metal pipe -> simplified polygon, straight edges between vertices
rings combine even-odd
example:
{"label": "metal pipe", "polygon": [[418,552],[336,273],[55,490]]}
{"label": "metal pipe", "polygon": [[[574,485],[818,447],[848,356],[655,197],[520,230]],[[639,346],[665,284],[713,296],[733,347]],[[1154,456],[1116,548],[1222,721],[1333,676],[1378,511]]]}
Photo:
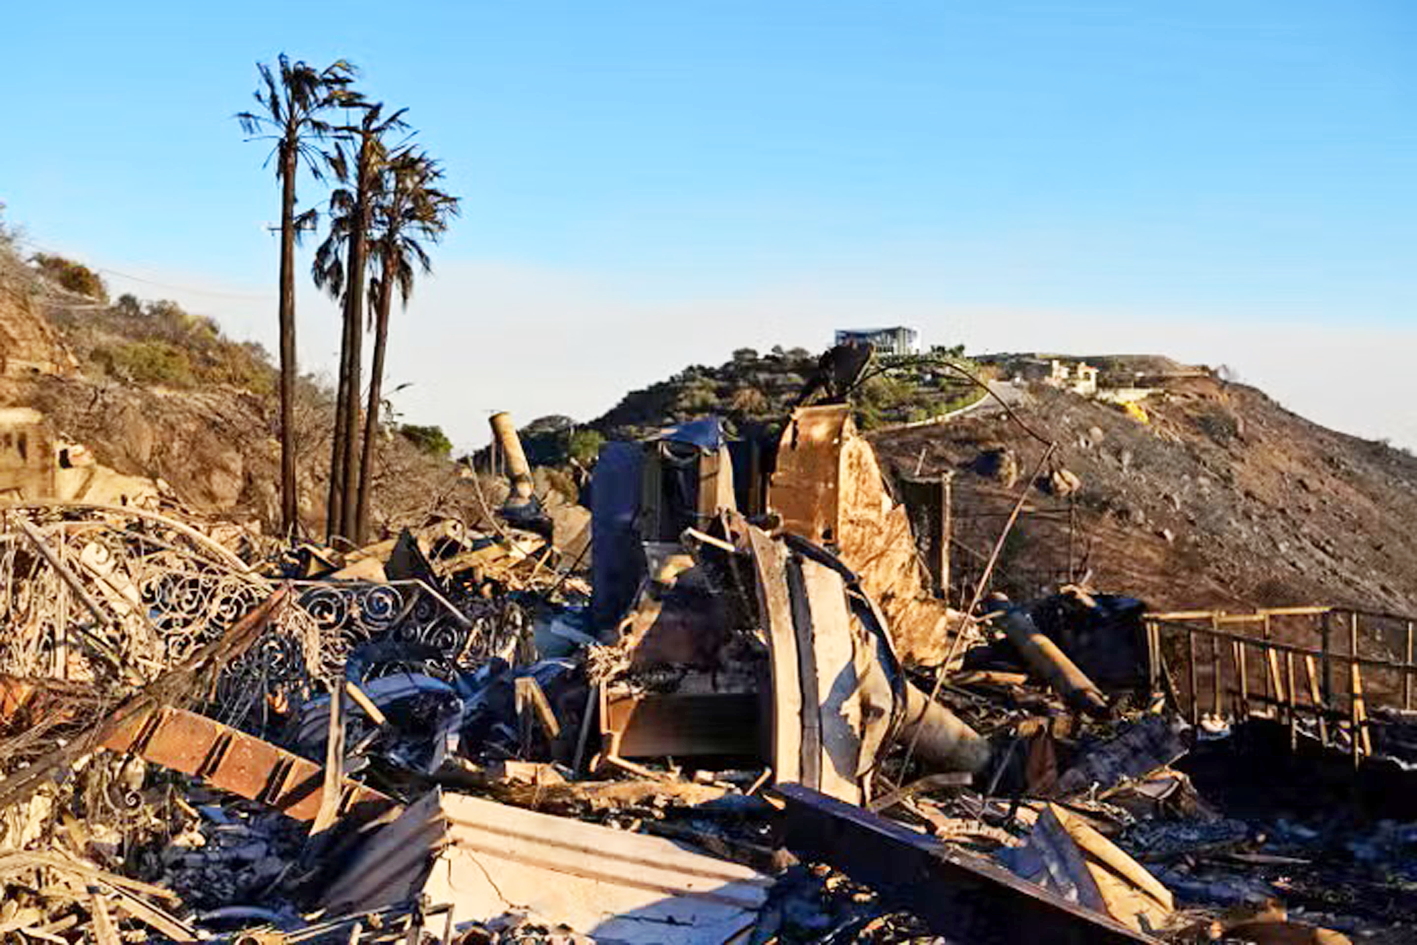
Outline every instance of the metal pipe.
{"label": "metal pipe", "polygon": [[1405,626],[1405,662],[1407,666],[1403,673],[1403,700],[1404,710],[1412,710],[1412,684],[1414,649],[1414,626],[1413,621],[1406,621]]}
{"label": "metal pipe", "polygon": [[1100,690],[1053,641],[1037,629],[1029,615],[1021,609],[1014,609],[1003,613],[1000,625],[1005,634],[1031,669],[1040,675],[1076,709],[1098,715],[1105,715],[1108,707],[1105,698]]}
{"label": "metal pipe", "polygon": [[505,460],[505,470],[516,498],[529,499],[533,491],[532,473],[511,415],[505,411],[491,415],[490,422],[494,438]]}
{"label": "metal pipe", "polygon": [[905,709],[899,736],[910,739],[921,762],[936,770],[977,772],[984,767],[990,756],[990,746],[986,740],[944,706],[930,699],[926,693],[911,683],[905,686]]}

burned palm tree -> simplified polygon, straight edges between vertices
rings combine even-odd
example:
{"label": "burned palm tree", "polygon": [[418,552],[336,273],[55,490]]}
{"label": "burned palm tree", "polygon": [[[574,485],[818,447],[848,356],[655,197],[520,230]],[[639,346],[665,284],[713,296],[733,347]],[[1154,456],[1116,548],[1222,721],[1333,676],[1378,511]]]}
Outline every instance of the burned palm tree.
{"label": "burned palm tree", "polygon": [[431,273],[431,262],[424,244],[438,242],[459,210],[459,199],[438,187],[444,174],[438,163],[423,152],[409,148],[398,152],[383,166],[371,209],[371,230],[369,236],[370,299],[373,310],[374,346],[366,411],[356,515],[356,535],[361,543],[368,540],[370,495],[390,316],[395,293],[405,308],[411,296],[416,275]]}
{"label": "burned palm tree", "polygon": [[275,66],[259,63],[260,84],[254,94],[260,109],[237,114],[242,130],[253,139],[275,142],[267,163],[273,159],[281,191],[279,303],[281,490],[282,528],[288,537],[299,529],[294,436],[294,391],[297,374],[294,275],[294,248],[301,232],[314,225],[314,210],[297,215],[296,178],[302,165],[318,180],[322,179],[324,166],[318,143],[329,135],[332,127],[321,117],[330,107],[352,101],[355,97],[349,86],[355,76],[355,68],[343,59],[319,70],[301,61],[293,62],[283,53],[278,56]]}
{"label": "burned palm tree", "polygon": [[339,139],[333,152],[327,156],[327,165],[341,185],[332,192],[329,203],[329,232],[317,250],[313,267],[314,282],[343,304],[343,335],[331,464],[327,528],[328,534],[353,539],[357,531],[356,491],[358,487],[362,342],[368,242],[375,191],[380,186],[381,172],[395,148],[387,139],[407,128],[404,108],[384,117],[380,103],[357,102],[361,114],[358,122],[337,129]]}

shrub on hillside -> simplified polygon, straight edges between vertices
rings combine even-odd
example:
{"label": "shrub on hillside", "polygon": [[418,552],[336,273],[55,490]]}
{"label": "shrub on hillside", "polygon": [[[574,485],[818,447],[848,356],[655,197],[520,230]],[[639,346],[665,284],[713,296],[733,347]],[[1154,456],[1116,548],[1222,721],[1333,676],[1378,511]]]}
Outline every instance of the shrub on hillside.
{"label": "shrub on hillside", "polygon": [[405,424],[400,426],[398,432],[421,451],[429,455],[441,458],[449,458],[453,444],[438,425],[417,425]]}
{"label": "shrub on hillside", "polygon": [[176,303],[165,300],[145,302],[125,293],[112,305],[102,309],[59,309],[53,317],[74,349],[108,374],[138,383],[159,383],[177,386],[226,385],[242,388],[263,397],[274,394],[276,375],[270,356],[259,343],[233,341],[223,335],[214,319],[189,313]]}
{"label": "shrub on hillside", "polygon": [[31,257],[31,262],[41,275],[55,284],[69,291],[106,303],[108,299],[107,287],[100,276],[86,266],[57,255],[38,253]]}
{"label": "shrub on hillside", "polygon": [[736,389],[728,402],[728,409],[734,414],[746,416],[758,416],[768,411],[768,401],[760,389],[753,387],[746,386]]}
{"label": "shrub on hillside", "polygon": [[1195,425],[1208,437],[1219,446],[1228,446],[1236,437],[1239,432],[1239,422],[1232,412],[1219,405],[1212,405],[1197,414],[1194,418]]}
{"label": "shrub on hillside", "polygon": [[599,431],[588,428],[580,428],[571,433],[569,445],[569,458],[584,466],[592,463],[597,459],[601,446],[605,443],[605,438]]}
{"label": "shrub on hillside", "polygon": [[157,384],[176,387],[191,387],[194,381],[192,366],[184,350],[163,342],[131,342],[100,346],[93,351],[92,357],[110,375],[139,384]]}
{"label": "shrub on hillside", "polygon": [[[817,371],[817,358],[802,348],[786,349],[776,346],[763,356],[750,347],[734,350],[730,360],[716,367],[690,365],[668,379],[627,395],[618,405],[591,425],[613,438],[639,438],[666,424],[711,415],[723,416],[733,428],[765,430],[786,416],[808,382],[804,379]],[[935,417],[979,399],[979,390],[941,364],[942,359],[958,360],[962,347],[940,347],[931,356],[894,358],[874,365],[875,374],[850,396],[859,427],[866,429]]]}

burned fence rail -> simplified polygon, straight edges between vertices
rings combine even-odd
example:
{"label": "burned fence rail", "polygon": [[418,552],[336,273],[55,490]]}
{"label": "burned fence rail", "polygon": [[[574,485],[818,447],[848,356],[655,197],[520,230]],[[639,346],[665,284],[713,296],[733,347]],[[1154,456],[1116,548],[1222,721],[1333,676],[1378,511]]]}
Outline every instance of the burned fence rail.
{"label": "burned fence rail", "polygon": [[1165,691],[1196,726],[1204,720],[1267,718],[1287,725],[1292,747],[1302,732],[1316,736],[1325,747],[1345,746],[1356,763],[1374,753],[1375,734],[1380,748],[1387,726],[1410,723],[1417,669],[1414,659],[1414,616],[1336,607],[1314,606],[1262,609],[1249,614],[1198,610],[1146,614],[1145,621],[1150,682],[1154,691]]}

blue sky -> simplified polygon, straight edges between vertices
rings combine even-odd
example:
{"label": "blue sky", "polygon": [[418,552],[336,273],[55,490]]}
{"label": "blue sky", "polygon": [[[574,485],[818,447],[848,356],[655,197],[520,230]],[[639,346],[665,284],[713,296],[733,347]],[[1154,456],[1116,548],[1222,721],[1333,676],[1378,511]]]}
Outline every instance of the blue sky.
{"label": "blue sky", "polygon": [[[481,441],[489,410],[595,416],[624,392],[692,363],[719,361],[740,344],[823,346],[837,325],[907,322],[932,340],[994,349],[1151,350],[1233,367],[1295,409],[1343,429],[1417,446],[1417,380],[1406,364],[1417,335],[1417,5],[1401,2],[804,2],[529,3],[67,3],[63,27],[41,6],[7,11],[10,147],[0,150],[0,199],[34,242],[109,269],[115,289],[174,299],[220,319],[233,334],[271,340],[274,323],[276,185],[230,116],[249,105],[257,61],[283,50],[319,64],[343,55],[361,66],[369,95],[403,107],[465,201],[464,217],[436,256],[439,275],[421,287],[392,339],[391,382],[413,382],[398,404],[411,419],[441,423],[465,446]],[[333,308],[302,287],[302,359],[327,371],[337,344]],[[1323,381],[1336,361],[1364,370],[1363,390],[1348,394]]]}

